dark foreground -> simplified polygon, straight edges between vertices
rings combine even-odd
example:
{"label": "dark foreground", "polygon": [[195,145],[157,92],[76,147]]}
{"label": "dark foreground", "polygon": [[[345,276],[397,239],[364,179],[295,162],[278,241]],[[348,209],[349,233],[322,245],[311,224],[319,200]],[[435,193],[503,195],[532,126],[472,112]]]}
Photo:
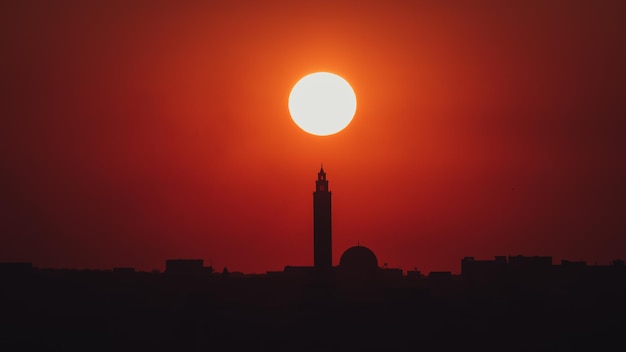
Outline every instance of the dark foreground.
{"label": "dark foreground", "polygon": [[118,273],[107,271],[67,271],[37,270],[27,275],[2,276],[0,313],[0,350],[7,351],[260,351],[453,351],[457,350],[556,351],[626,351],[626,290],[623,280],[572,279],[559,281],[474,283],[455,278],[446,281],[404,280],[386,284],[351,286],[336,282],[328,284],[285,277],[176,276],[150,273]]}

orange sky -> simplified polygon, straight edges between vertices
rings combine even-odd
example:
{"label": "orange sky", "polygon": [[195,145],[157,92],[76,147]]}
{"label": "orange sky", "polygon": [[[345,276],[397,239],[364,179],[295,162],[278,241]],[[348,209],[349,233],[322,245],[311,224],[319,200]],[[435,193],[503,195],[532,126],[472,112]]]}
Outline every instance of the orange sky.
{"label": "orange sky", "polygon": [[[162,269],[166,258],[200,258],[220,269],[259,272],[312,263],[312,194],[317,171],[323,161],[333,195],[334,264],[345,249],[359,241],[377,254],[379,262],[406,269],[459,271],[461,257],[525,254],[602,263],[626,256],[626,85],[626,3],[622,1],[315,1],[3,1],[0,5],[0,89],[0,261],[23,260],[44,267],[108,268],[131,265],[141,270]],[[319,137],[303,133],[290,119],[286,103],[291,87],[303,76],[314,71],[330,71],[346,78],[355,90],[359,104],[352,124],[335,136]]]}

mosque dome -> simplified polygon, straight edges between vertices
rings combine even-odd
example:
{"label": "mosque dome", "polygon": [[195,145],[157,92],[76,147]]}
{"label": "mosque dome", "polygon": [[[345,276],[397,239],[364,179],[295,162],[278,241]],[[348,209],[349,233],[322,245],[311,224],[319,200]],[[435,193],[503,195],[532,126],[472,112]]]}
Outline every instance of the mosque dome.
{"label": "mosque dome", "polygon": [[366,271],[378,269],[378,263],[377,258],[373,251],[368,248],[363,246],[358,245],[349,248],[343,253],[340,259],[339,266],[341,269],[350,270],[355,270],[359,271],[364,270]]}

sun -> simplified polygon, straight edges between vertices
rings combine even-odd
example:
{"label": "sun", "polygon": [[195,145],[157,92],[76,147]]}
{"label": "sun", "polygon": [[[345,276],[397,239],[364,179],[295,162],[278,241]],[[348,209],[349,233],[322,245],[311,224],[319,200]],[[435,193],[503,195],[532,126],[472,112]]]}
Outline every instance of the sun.
{"label": "sun", "polygon": [[347,127],[354,117],[356,110],[356,96],[350,84],[343,78],[335,74],[327,72],[317,72],[305,76],[298,81],[291,90],[288,102],[290,114],[293,120],[302,130],[313,135],[324,136],[335,134]]}

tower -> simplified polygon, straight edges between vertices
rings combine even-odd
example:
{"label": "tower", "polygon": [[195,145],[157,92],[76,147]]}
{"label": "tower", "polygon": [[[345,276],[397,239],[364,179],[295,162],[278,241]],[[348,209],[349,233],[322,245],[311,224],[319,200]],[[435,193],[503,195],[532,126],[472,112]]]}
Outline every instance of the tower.
{"label": "tower", "polygon": [[314,267],[319,270],[331,269],[332,265],[332,242],[331,209],[331,193],[328,188],[328,181],[322,165],[316,181],[316,188],[313,194],[314,206]]}

